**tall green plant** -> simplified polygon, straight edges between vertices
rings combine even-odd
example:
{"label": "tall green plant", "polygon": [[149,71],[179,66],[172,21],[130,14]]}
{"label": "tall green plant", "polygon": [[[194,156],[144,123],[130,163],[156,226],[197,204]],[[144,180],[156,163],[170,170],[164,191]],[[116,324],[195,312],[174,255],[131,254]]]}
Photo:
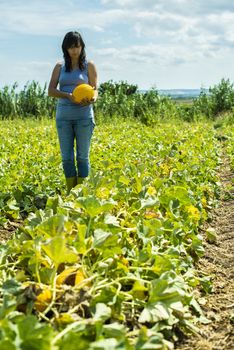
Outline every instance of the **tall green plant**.
{"label": "tall green plant", "polygon": [[234,106],[234,90],[233,83],[231,83],[229,79],[224,80],[226,79],[223,78],[220,83],[209,89],[210,94],[211,106],[213,114],[214,115],[218,115],[218,114],[223,112],[230,111]]}
{"label": "tall green plant", "polygon": [[220,83],[209,88],[208,94],[203,88],[198,98],[194,102],[193,106],[192,113],[196,115],[205,115],[208,119],[213,119],[223,113],[227,112],[231,112],[234,106],[234,90],[233,83],[231,83],[229,79],[225,79],[223,78]]}
{"label": "tall green plant", "polygon": [[122,93],[128,96],[133,94],[137,92],[138,87],[137,85],[129,84],[125,81],[115,82],[112,80],[110,80],[106,82],[100,84],[99,89],[99,94],[102,95],[107,92],[112,95],[116,95],[120,93]]}
{"label": "tall green plant", "polygon": [[9,118],[11,116],[15,116],[17,113],[17,97],[15,91],[18,85],[17,83],[14,83],[12,87],[4,86],[2,90],[0,90],[0,114],[5,120],[5,118]]}
{"label": "tall green plant", "polygon": [[38,82],[33,81],[27,83],[22,91],[18,94],[17,99],[17,109],[18,115],[23,115],[28,116],[32,115],[38,117],[42,115],[51,117],[54,112],[54,100],[47,96],[47,84],[44,84],[44,87],[41,87]]}
{"label": "tall green plant", "polygon": [[42,88],[39,83],[35,81],[27,82],[23,89],[17,92],[18,84],[14,83],[12,87],[5,86],[0,92],[0,118],[5,119],[16,117],[23,117],[33,116],[37,117],[44,116],[53,117],[55,110],[55,100],[47,96],[47,83]]}

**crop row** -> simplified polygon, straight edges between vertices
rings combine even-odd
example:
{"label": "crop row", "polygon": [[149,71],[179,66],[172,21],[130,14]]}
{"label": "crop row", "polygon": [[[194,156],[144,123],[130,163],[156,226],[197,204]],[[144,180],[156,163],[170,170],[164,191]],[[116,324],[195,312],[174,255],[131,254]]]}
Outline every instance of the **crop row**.
{"label": "crop row", "polygon": [[[95,130],[91,153],[92,172],[90,176],[81,186],[73,189],[69,197],[64,196],[63,178],[54,124],[49,121],[23,123],[19,121],[11,124],[2,123],[0,128],[5,138],[0,144],[1,154],[1,179],[2,221],[3,225],[21,215],[27,216],[22,227],[18,229],[9,241],[1,245],[0,258],[1,301],[0,316],[0,348],[9,349],[76,350],[79,343],[79,349],[173,349],[173,344],[177,341],[179,332],[187,333],[196,332],[198,322],[210,322],[204,316],[193,289],[198,287],[204,295],[212,289],[210,278],[195,271],[194,264],[204,252],[202,236],[199,229],[205,220],[211,219],[211,209],[216,205],[219,194],[219,179],[217,175],[220,163],[221,147],[214,128],[208,124],[158,124],[156,128],[151,128],[136,122],[126,122],[122,120],[111,124],[98,125]],[[34,199],[46,199],[46,207],[37,203]]]}

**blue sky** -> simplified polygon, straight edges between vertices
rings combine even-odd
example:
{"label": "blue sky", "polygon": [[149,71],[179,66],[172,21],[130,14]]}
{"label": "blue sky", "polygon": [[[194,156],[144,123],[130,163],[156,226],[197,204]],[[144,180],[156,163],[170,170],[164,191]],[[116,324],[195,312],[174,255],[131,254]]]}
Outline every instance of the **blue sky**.
{"label": "blue sky", "polygon": [[0,87],[13,84],[16,80],[22,87],[27,81],[36,80],[42,84],[49,81],[52,70],[56,62],[62,60],[61,44],[65,33],[71,30],[76,30],[81,33],[86,44],[87,57],[96,64],[100,83],[111,79],[115,81],[123,80],[133,84],[137,84],[140,89],[147,89],[153,87],[160,89],[209,87],[220,82],[221,78],[229,78],[233,83],[234,79],[234,4],[229,0],[122,0],[26,0],[22,1],[14,0],[0,0]]}

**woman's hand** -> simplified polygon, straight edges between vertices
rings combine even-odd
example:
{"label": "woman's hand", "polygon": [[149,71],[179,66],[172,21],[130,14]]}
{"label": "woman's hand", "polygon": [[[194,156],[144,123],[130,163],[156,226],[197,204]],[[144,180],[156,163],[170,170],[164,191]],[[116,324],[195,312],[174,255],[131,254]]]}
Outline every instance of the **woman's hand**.
{"label": "woman's hand", "polygon": [[94,97],[90,99],[86,98],[82,99],[80,103],[82,106],[87,106],[87,105],[95,103],[97,99],[98,95],[98,94],[97,90],[94,90]]}
{"label": "woman's hand", "polygon": [[91,104],[91,100],[87,98],[85,98],[81,100],[80,103],[82,106],[86,106],[90,104]]}
{"label": "woman's hand", "polygon": [[78,104],[75,100],[73,94],[71,93],[68,94],[68,99],[72,102]]}
{"label": "woman's hand", "polygon": [[90,103],[95,103],[97,99],[98,95],[98,91],[94,89],[94,96],[90,101],[89,99]]}
{"label": "woman's hand", "polygon": [[80,101],[81,102],[76,102],[72,93],[68,94],[68,99],[72,102],[83,106],[87,106],[87,105],[95,103],[97,99],[98,93],[96,89],[94,92],[94,97],[91,99],[85,98]]}

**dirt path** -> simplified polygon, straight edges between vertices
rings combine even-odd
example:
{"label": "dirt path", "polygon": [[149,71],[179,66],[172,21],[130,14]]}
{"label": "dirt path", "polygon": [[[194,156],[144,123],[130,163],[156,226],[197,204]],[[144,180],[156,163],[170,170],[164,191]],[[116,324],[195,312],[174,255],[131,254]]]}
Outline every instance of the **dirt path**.
{"label": "dirt path", "polygon": [[[214,212],[214,217],[210,226],[214,228],[217,234],[217,241],[215,244],[205,243],[205,255],[199,262],[197,266],[198,270],[210,275],[214,276],[213,283],[213,292],[206,296],[207,303],[202,307],[206,316],[212,321],[209,325],[200,325],[200,335],[187,339],[175,349],[182,350],[234,350],[234,189],[234,185],[233,181],[234,175],[231,171],[226,157],[223,161],[222,170],[220,175],[220,179],[222,183],[222,197],[220,205]],[[232,190],[229,189],[232,182]]]}

